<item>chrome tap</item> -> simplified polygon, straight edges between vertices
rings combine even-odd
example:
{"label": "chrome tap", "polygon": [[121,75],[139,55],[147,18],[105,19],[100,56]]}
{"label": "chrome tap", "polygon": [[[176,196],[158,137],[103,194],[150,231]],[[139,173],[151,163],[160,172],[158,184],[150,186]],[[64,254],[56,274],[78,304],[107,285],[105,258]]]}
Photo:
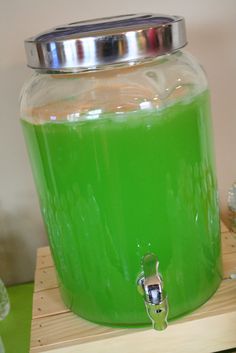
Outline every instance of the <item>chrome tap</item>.
{"label": "chrome tap", "polygon": [[160,274],[158,271],[159,262],[157,257],[154,253],[150,253],[145,255],[142,259],[142,272],[137,280],[138,291],[142,295],[144,299],[147,312],[152,322],[154,330],[163,330],[167,327],[168,305],[167,296],[163,288],[163,282]]}

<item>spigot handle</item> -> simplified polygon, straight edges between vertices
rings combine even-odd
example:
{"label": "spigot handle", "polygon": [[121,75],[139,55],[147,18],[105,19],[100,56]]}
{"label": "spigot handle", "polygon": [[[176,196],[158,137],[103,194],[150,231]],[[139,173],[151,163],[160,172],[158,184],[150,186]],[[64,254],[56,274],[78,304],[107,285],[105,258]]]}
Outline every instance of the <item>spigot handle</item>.
{"label": "spigot handle", "polygon": [[142,259],[142,272],[137,281],[138,289],[139,293],[143,296],[145,303],[146,308],[148,315],[152,322],[154,330],[163,330],[167,327],[168,305],[167,296],[164,290],[163,286],[163,282],[160,274],[158,270],[159,263],[158,258],[154,253],[150,253],[145,255]]}
{"label": "spigot handle", "polygon": [[159,263],[158,258],[154,253],[147,253],[142,259],[141,265],[142,265],[143,270],[145,278],[151,277],[157,275]]}

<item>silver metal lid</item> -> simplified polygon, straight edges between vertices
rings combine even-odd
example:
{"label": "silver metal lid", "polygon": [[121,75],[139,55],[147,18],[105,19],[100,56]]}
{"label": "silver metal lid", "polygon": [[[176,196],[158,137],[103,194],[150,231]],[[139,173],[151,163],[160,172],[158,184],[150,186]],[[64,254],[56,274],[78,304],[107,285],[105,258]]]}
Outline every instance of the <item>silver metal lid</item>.
{"label": "silver metal lid", "polygon": [[50,71],[73,71],[99,68],[105,65],[113,65],[119,63],[140,61],[173,52],[181,48],[187,44],[184,18],[177,16],[171,16],[156,14],[132,14],[123,16],[109,17],[72,23],[62,26],[57,27],[26,40],[25,45],[28,66],[35,69]]}

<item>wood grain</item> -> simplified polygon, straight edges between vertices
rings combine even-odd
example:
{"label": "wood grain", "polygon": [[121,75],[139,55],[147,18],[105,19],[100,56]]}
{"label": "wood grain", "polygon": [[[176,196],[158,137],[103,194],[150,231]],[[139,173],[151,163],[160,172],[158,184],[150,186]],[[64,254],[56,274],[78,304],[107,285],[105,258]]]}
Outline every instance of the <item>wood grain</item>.
{"label": "wood grain", "polygon": [[214,352],[235,347],[236,341],[235,335],[236,319],[235,313],[229,313],[227,316],[223,315],[197,320],[190,321],[177,325],[170,325],[166,331],[160,332],[156,332],[153,330],[139,330],[125,335],[121,335],[100,340],[93,340],[87,343],[72,343],[71,345],[47,350],[31,350],[32,353],[46,352],[55,353],[118,353],[124,352],[127,353],[152,353],[156,352],[167,353],[200,353]]}
{"label": "wood grain", "polygon": [[58,283],[56,273],[54,266],[50,266],[52,267],[39,268],[35,273],[35,283],[34,290],[35,292],[42,291],[48,289],[56,288],[58,287]]}
{"label": "wood grain", "polygon": [[54,265],[51,255],[51,253],[49,247],[42,247],[37,250],[37,251],[36,270],[49,267],[53,267]]}
{"label": "wood grain", "polygon": [[228,231],[229,232],[226,232],[222,233],[222,250],[223,254],[234,253],[236,252],[236,234]]}
{"label": "wood grain", "polygon": [[32,315],[33,319],[46,316],[53,315],[57,315],[61,313],[67,312],[70,310],[65,307],[65,306],[61,298],[60,293],[58,288],[55,288],[46,290],[43,291],[35,292],[33,296],[33,311]]}

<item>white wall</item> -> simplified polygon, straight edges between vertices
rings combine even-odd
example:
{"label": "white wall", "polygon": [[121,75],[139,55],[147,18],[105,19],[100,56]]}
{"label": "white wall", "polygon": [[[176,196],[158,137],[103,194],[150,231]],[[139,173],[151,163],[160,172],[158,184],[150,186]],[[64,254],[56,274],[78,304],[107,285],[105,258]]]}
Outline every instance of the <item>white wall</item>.
{"label": "white wall", "polygon": [[110,15],[140,12],[151,12],[183,15],[186,19],[189,44],[188,48],[200,61],[207,71],[212,94],[212,106],[218,179],[222,213],[225,214],[227,189],[236,177],[236,164],[234,158],[236,143],[236,121],[235,117],[236,85],[236,0],[205,0],[193,1],[187,0],[171,1],[149,0],[140,2],[133,0],[101,0],[97,1],[61,0],[10,0],[6,1],[0,0],[0,107],[1,111],[0,148],[0,274],[8,283],[32,280],[35,257],[35,251],[37,247],[46,243],[43,227],[24,143],[18,120],[19,116],[18,96],[24,80],[28,77],[30,70],[26,68],[23,40],[28,37],[56,25],[79,20]]}

